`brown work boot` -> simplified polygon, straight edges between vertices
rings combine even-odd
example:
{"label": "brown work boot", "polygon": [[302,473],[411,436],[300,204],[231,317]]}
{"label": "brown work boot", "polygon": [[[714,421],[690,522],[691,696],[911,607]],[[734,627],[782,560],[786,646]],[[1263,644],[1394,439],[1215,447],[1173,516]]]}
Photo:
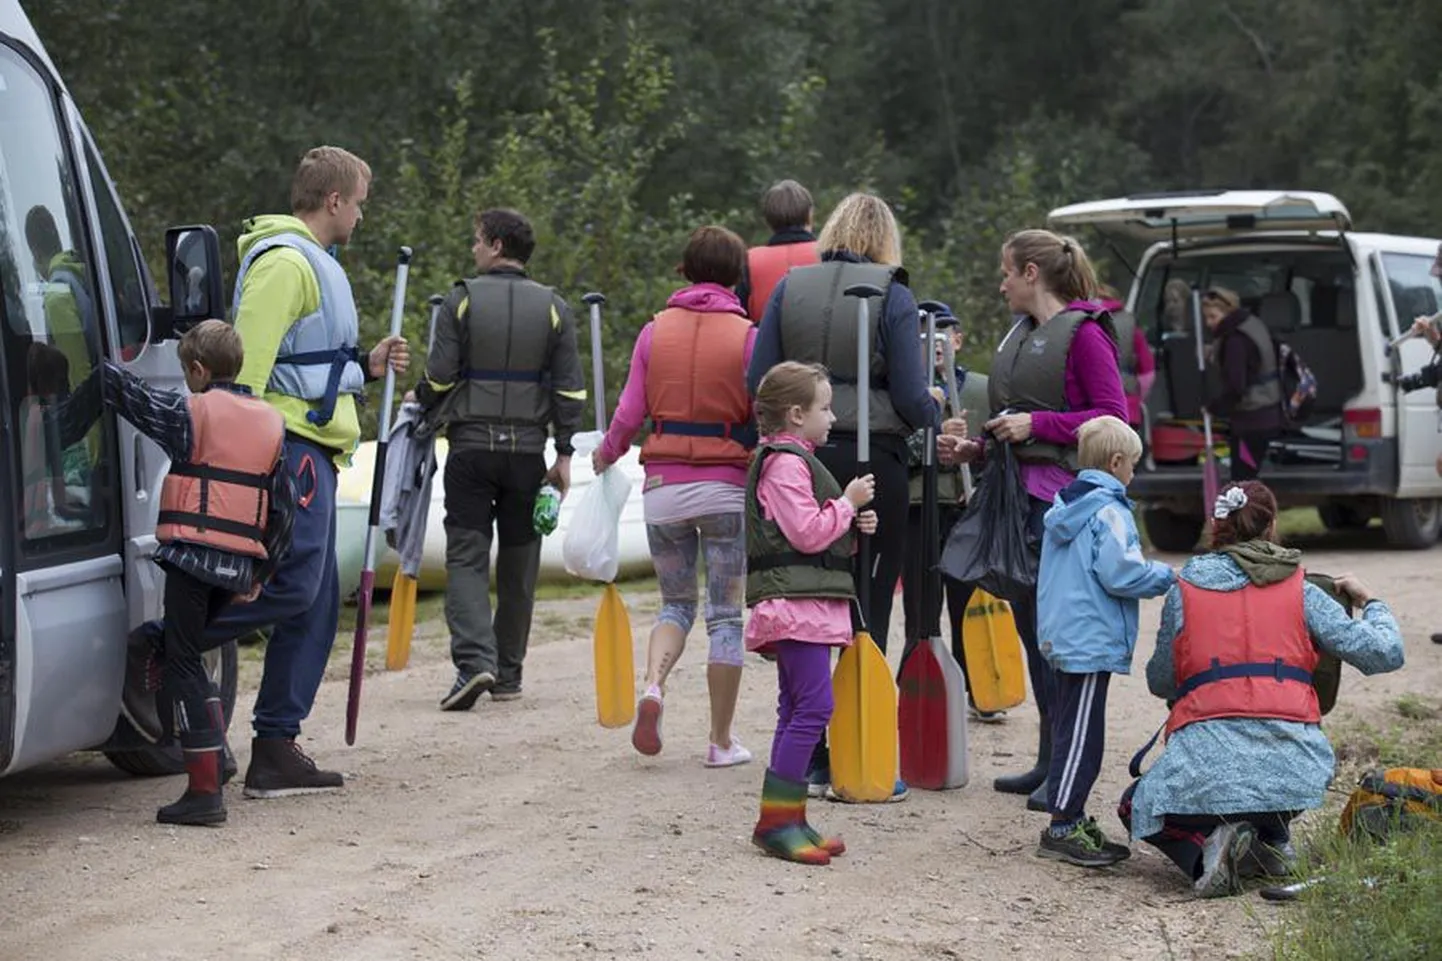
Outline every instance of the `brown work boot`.
{"label": "brown work boot", "polygon": [[267,799],[338,790],[344,786],[344,777],[338,772],[324,771],[317,768],[313,760],[304,753],[292,738],[255,738],[252,742],[252,755],[246,774],[243,793],[246,798]]}

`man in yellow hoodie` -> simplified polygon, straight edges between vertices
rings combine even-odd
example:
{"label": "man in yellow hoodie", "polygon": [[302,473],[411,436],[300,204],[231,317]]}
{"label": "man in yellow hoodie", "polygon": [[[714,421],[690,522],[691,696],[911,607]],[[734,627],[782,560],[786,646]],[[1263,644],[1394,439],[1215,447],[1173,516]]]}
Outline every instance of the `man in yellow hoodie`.
{"label": "man in yellow hoodie", "polygon": [[344,785],[341,773],[320,770],[295,742],[317,692],[336,634],[340,600],[336,556],[335,497],[338,467],[348,464],[361,436],[356,403],[366,381],[384,376],[387,365],[404,374],[410,357],[403,338],[386,338],[366,355],[357,350],[359,320],[346,272],[326,249],[347,243],[361,218],[372,172],[363,160],[338,147],[322,146],[305,154],[291,184],[292,215],[261,215],[246,222],[238,244],[241,261],[234,295],[234,323],[244,342],[244,363],[235,383],[252,390],[282,414],[286,426],[285,459],[295,491],[296,509],[291,549],[255,603],[228,606],[209,628],[206,639],[216,643],[270,625],[272,629],[253,717],[254,739],[243,792],[247,797],[268,798],[339,789]]}

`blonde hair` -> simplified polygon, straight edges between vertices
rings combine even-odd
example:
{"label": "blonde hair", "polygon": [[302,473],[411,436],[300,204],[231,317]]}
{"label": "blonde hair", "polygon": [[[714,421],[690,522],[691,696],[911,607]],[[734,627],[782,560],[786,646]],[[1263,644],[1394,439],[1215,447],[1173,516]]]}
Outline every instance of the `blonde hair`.
{"label": "blonde hair", "polygon": [[824,251],[844,250],[867,258],[875,263],[891,266],[900,266],[902,262],[900,233],[894,214],[884,201],[873,195],[858,192],[849,195],[835,208],[823,227],[818,239],[818,248]]}
{"label": "blonde hair", "polygon": [[1042,282],[1051,292],[1066,301],[1089,300],[1096,295],[1098,285],[1095,271],[1081,244],[1073,238],[1040,229],[1026,229],[1013,234],[1003,243],[1003,255],[1008,257],[1014,269],[1021,272],[1027,264],[1036,264]]}
{"label": "blonde hair", "polygon": [[197,362],[209,372],[215,381],[231,381],[238,375],[243,364],[244,355],[242,339],[232,326],[221,320],[209,319],[191,328],[182,336],[177,349],[179,359],[184,369],[188,369],[192,362]]}
{"label": "blonde hair", "polygon": [[1120,454],[1134,462],[1142,456],[1143,446],[1139,436],[1128,424],[1113,416],[1100,416],[1087,421],[1077,429],[1078,451],[1078,463],[1081,468],[1109,471],[1112,459]]}
{"label": "blonde hair", "polygon": [[323,208],[330,194],[337,193],[344,199],[352,197],[363,183],[368,184],[372,176],[371,169],[365,161],[340,147],[321,146],[309,150],[303,157],[293,177],[291,189],[291,203],[293,212],[298,214],[317,211]]}
{"label": "blonde hair", "polygon": [[788,428],[787,415],[791,408],[799,406],[804,410],[809,409],[816,399],[819,385],[829,381],[828,371],[823,365],[786,361],[771,367],[759,382],[754,402],[755,414],[761,433],[767,435],[779,433]]}

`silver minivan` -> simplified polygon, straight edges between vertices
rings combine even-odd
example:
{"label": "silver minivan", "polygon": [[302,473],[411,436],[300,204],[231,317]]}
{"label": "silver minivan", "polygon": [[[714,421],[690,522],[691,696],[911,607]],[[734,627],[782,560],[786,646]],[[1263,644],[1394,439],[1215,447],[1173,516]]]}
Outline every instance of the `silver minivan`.
{"label": "silver minivan", "polygon": [[[9,516],[0,545],[0,776],[82,749],[102,749],[119,767],[137,774],[162,774],[180,769],[178,749],[159,738],[151,696],[138,684],[126,691],[127,637],[138,623],[159,616],[164,576],[152,562],[159,487],[169,463],[158,447],[108,411],[81,441],[63,448],[45,410],[65,397],[106,357],[160,386],[184,389],[174,337],[190,323],[225,312],[218,243],[210,227],[181,227],[166,232],[166,260],[171,307],[160,305],[145,261],[90,133],[17,0],[0,0],[0,429],[0,507]],[[227,720],[235,700],[236,649],[233,643],[213,652],[209,666],[224,695]]]}
{"label": "silver minivan", "polygon": [[1291,346],[1316,375],[1318,394],[1308,417],[1271,445],[1261,476],[1285,506],[1315,506],[1328,529],[1358,528],[1379,517],[1389,545],[1418,550],[1436,543],[1442,523],[1442,479],[1435,468],[1442,448],[1438,405],[1433,390],[1404,392],[1396,381],[1430,363],[1433,350],[1421,339],[1390,346],[1418,316],[1438,313],[1442,287],[1429,271],[1439,247],[1436,239],[1353,232],[1350,214],[1336,197],[1317,192],[1217,190],[1142,195],[1072,205],[1052,211],[1048,222],[1056,229],[1094,228],[1115,252],[1146,244],[1127,300],[1157,359],[1157,379],[1146,401],[1149,456],[1130,489],[1142,506],[1147,537],[1160,549],[1183,552],[1194,548],[1204,527],[1201,478],[1203,374],[1199,369],[1190,291],[1218,285],[1236,290],[1277,339]]}

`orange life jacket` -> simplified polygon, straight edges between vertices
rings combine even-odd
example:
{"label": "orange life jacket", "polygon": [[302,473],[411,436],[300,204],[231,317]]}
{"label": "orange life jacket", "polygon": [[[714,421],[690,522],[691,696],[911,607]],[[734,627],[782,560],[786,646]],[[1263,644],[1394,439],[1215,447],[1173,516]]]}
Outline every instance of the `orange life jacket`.
{"label": "orange life jacket", "polygon": [[269,502],[270,476],[281,456],[284,434],[283,418],[274,408],[257,398],[219,388],[189,396],[193,438],[191,455],[187,463],[174,463],[163,483],[156,535],[160,542],[181,541],[205,545],[243,555],[267,558],[263,537]]}
{"label": "orange life jacket", "polygon": [[1320,723],[1319,701],[1311,680],[1320,655],[1306,627],[1303,596],[1303,572],[1299,567],[1289,579],[1263,588],[1251,584],[1237,591],[1211,591],[1179,580],[1183,609],[1183,627],[1173,643],[1175,677],[1179,694],[1167,720],[1167,735],[1196,721],[1228,717],[1289,720],[1310,723]]}
{"label": "orange life jacket", "polygon": [[703,465],[728,464],[745,468],[757,439],[745,377],[745,345],[753,325],[744,316],[728,313],[704,313],[671,307],[655,317],[645,385],[652,426],[642,445],[641,459]]}
{"label": "orange life jacket", "polygon": [[760,321],[770,298],[777,284],[791,268],[819,263],[819,253],[816,241],[807,241],[799,243],[749,248],[747,257],[750,291],[746,308],[751,319],[756,322]]}

